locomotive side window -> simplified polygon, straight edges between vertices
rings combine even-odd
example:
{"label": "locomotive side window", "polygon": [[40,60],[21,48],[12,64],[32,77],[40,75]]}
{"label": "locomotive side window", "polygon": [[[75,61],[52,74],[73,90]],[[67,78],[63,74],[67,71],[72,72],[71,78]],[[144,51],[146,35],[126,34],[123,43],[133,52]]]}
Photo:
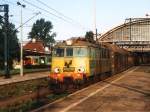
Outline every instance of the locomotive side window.
{"label": "locomotive side window", "polygon": [[66,48],[66,56],[73,56],[73,48]]}
{"label": "locomotive side window", "polygon": [[64,57],[64,49],[62,48],[57,48],[54,50],[54,54],[52,54],[56,57]]}
{"label": "locomotive side window", "polygon": [[102,58],[106,59],[106,49],[104,47],[103,51],[104,49],[104,57]]}
{"label": "locomotive side window", "polygon": [[74,56],[87,56],[88,55],[88,51],[87,48],[74,48]]}
{"label": "locomotive side window", "polygon": [[90,51],[90,58],[96,58],[96,53],[95,48],[91,48]]}
{"label": "locomotive side window", "polygon": [[109,50],[107,50],[107,58],[110,58]]}
{"label": "locomotive side window", "polygon": [[101,47],[99,51],[100,59],[102,58],[102,49]]}
{"label": "locomotive side window", "polygon": [[104,49],[102,47],[102,58],[104,58]]}

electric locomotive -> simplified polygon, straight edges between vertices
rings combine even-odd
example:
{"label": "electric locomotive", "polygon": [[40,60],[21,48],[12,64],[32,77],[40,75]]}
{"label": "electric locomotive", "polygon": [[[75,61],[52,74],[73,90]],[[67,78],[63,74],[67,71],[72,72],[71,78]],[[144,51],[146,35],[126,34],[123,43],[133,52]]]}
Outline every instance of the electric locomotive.
{"label": "electric locomotive", "polygon": [[52,59],[51,72],[48,79],[53,90],[56,89],[62,89],[62,91],[67,88],[66,85],[68,86],[72,84],[79,85],[85,83],[89,81],[98,81],[108,77],[111,75],[119,73],[127,69],[133,65],[133,60],[132,56],[129,52],[124,49],[122,49],[115,45],[103,42],[94,42],[96,41],[90,42],[88,41],[84,38],[78,38],[76,39],[72,39],[58,43],[55,46],[52,55]]}
{"label": "electric locomotive", "polygon": [[77,39],[72,39],[58,43],[59,44],[55,45],[52,56],[52,59],[51,72],[49,76],[50,82],[52,84],[64,83],[71,82],[76,84],[77,83],[82,83],[90,78],[96,77],[100,74],[109,73],[111,72],[111,67],[110,60],[109,49],[108,48],[103,46],[96,42],[92,43],[83,38],[79,38]]}

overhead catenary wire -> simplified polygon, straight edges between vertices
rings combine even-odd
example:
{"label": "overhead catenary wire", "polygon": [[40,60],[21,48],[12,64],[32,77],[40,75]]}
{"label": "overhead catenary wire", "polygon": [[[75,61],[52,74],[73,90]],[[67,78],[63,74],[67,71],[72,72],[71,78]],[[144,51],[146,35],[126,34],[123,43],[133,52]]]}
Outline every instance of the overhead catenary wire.
{"label": "overhead catenary wire", "polygon": [[[17,6],[17,3],[16,5],[17,1],[15,1],[16,3],[6,0],[1,0],[6,4],[11,4],[9,5]],[[29,8],[25,7],[24,9],[33,13],[35,11]],[[16,23],[19,24],[20,24],[20,22],[12,19],[10,18],[11,21]],[[25,27],[33,27],[30,25],[28,26],[22,26]],[[45,15],[42,13],[40,13],[44,16],[48,16],[46,15]],[[13,16],[17,16],[19,15],[14,15],[13,13]],[[40,12],[39,10],[38,12]],[[37,14],[37,11],[36,12]]]}
{"label": "overhead catenary wire", "polygon": [[40,14],[42,13],[40,12],[37,13],[29,19],[22,24],[18,27],[15,29],[17,30],[21,27],[27,23],[35,17]]}
{"label": "overhead catenary wire", "polygon": [[[32,12],[32,14],[36,14],[38,12],[40,12],[40,10],[36,10],[38,11],[33,10],[30,8],[25,7],[25,8],[22,9]],[[6,0],[1,0],[4,2],[14,6],[17,6],[17,1],[14,2],[16,3]],[[20,24],[20,22],[12,19],[10,17],[10,20],[18,24]],[[22,26],[25,27],[31,27],[31,25],[27,25],[29,26]],[[14,15],[14,14],[12,15],[16,17],[16,16],[20,16],[18,15]],[[45,15],[41,13],[42,15],[47,16]],[[34,11],[35,13],[33,13]]]}
{"label": "overhead catenary wire", "polygon": [[[48,11],[39,7],[35,5],[30,2],[23,0],[25,2],[30,5],[34,6],[34,7],[44,11],[51,14],[52,15],[56,17],[56,16],[61,19],[64,19],[60,17],[52,13],[51,13]],[[14,3],[6,0],[2,0],[6,3],[8,3],[12,5],[16,6],[18,5]],[[23,8],[32,12],[34,11],[32,10],[27,8]],[[63,20],[67,22],[69,21]],[[16,2],[17,2],[17,1],[16,0]]]}
{"label": "overhead catenary wire", "polygon": [[[61,14],[57,15],[47,10],[36,5],[26,0],[21,0],[28,4],[32,6],[45,12],[57,18],[66,22],[70,24],[72,24],[72,25],[77,27],[78,26],[79,28],[79,25],[76,24],[76,25],[71,21],[61,16],[59,15]],[[81,27],[81,24],[80,27],[81,28],[85,30],[85,28]]]}
{"label": "overhead catenary wire", "polygon": [[35,0],[45,6],[54,11],[60,15],[61,15],[66,18],[70,20],[72,19],[66,16],[60,12],[51,7],[45,3],[39,0]]}
{"label": "overhead catenary wire", "polygon": [[[10,4],[14,6],[17,6],[17,1],[15,1],[16,3],[6,0],[1,0],[4,2]],[[34,11],[32,9],[25,7],[27,8],[23,8],[26,9],[28,11],[32,12],[32,15]],[[10,20],[15,23],[20,24],[20,22],[12,19],[11,17]],[[27,25],[29,26],[22,26],[25,27],[31,27],[31,25]],[[15,17],[19,15],[14,15],[14,14],[11,16],[15,16]],[[37,14],[37,12],[33,14],[37,15],[35,14]],[[39,14],[40,11],[38,11]],[[40,14],[41,14],[42,13],[40,13]],[[34,18],[34,17],[33,16],[33,18]],[[29,21],[30,21],[30,20],[29,19]],[[17,27],[17,29],[18,29],[18,28]]]}
{"label": "overhead catenary wire", "polygon": [[43,11],[51,15],[55,16],[55,17],[60,19],[66,22],[70,23],[72,22],[70,22],[67,20],[66,20],[63,18],[54,14],[49,11],[42,8],[32,3],[27,1],[28,0],[23,0],[24,2],[30,5]]}
{"label": "overhead catenary wire", "polygon": [[[49,11],[34,4],[26,0],[21,0],[24,2],[37,9],[40,9],[37,11],[43,11],[55,17],[68,23],[75,27],[79,27],[83,30],[87,30],[90,28],[86,28],[82,25],[71,18],[66,16],[62,13],[49,6],[43,2],[39,0],[35,0],[38,2],[42,4],[52,10],[56,12],[58,14],[55,14]],[[2,0],[12,5],[16,6],[18,5],[12,2],[7,0]],[[34,10],[30,8],[26,8],[28,7],[24,8],[25,9],[28,11],[33,12]],[[43,13],[42,14],[43,16]]]}
{"label": "overhead catenary wire", "polygon": [[44,6],[45,6],[50,9],[57,13],[58,14],[71,21],[80,26],[84,29],[87,29],[85,27],[71,18],[67,16],[53,8],[48,5],[42,1],[38,0],[35,0],[38,2]]}
{"label": "overhead catenary wire", "polygon": [[[3,0],[4,2],[10,4],[14,6],[17,6],[16,2],[17,4],[17,1],[15,1],[16,3],[6,0]],[[32,9],[26,7],[25,9],[24,7],[25,10],[33,13],[34,12],[38,12],[40,11],[36,11]]]}
{"label": "overhead catenary wire", "polygon": [[[13,20],[12,18],[12,20],[10,19],[11,22],[15,23],[20,25],[20,21]],[[22,27],[32,27],[32,25],[31,24],[27,24]]]}

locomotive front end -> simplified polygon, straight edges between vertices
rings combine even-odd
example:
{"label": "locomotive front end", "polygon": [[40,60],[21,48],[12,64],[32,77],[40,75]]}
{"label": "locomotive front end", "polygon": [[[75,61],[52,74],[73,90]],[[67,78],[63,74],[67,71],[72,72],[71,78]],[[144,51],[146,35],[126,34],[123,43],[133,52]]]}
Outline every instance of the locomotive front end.
{"label": "locomotive front end", "polygon": [[88,67],[89,68],[88,50],[89,49],[85,46],[81,46],[73,44],[69,45],[68,44],[65,44],[56,46],[55,47],[53,51],[52,61],[52,65],[51,72],[49,76],[51,84],[52,83],[65,83],[72,82],[70,83],[82,82],[87,76],[89,71]]}

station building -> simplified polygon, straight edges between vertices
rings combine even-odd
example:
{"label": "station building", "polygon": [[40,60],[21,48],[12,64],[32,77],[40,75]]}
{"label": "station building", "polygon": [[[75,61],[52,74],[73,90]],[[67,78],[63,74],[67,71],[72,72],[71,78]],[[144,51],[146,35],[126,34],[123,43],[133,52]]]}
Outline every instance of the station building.
{"label": "station building", "polygon": [[[23,61],[24,67],[29,68],[38,68],[36,67],[40,68],[39,67],[43,68],[48,67],[50,68],[51,62],[51,52],[50,48],[45,46],[43,42],[41,40],[37,40],[33,39],[34,40],[31,40],[24,45],[23,46]],[[20,62],[19,62],[15,60],[14,61],[14,68],[16,69],[20,68]]]}
{"label": "station building", "polygon": [[34,65],[38,65],[36,66],[43,65],[48,65],[49,67],[51,60],[51,52],[48,46],[47,48],[41,40],[36,40],[34,39],[28,42],[28,43],[23,46],[24,54],[24,65],[31,65],[29,64]]}

